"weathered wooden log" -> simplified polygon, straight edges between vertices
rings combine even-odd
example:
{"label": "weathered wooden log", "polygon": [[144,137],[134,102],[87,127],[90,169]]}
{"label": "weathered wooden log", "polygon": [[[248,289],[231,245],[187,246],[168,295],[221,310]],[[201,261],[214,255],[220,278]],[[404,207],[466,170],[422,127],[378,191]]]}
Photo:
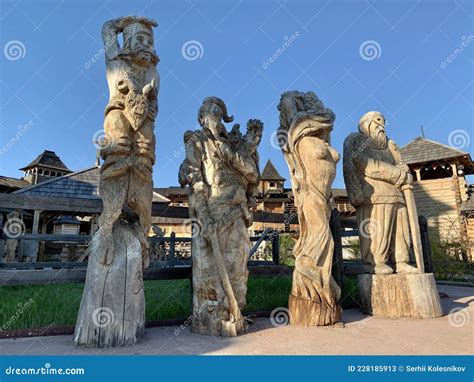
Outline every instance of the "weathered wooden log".
{"label": "weathered wooden log", "polygon": [[140,242],[132,228],[125,223],[119,223],[114,226],[112,233],[115,253],[115,257],[110,265],[103,265],[99,260],[101,255],[98,234],[92,239],[89,262],[84,290],[75,330],[74,340],[77,345],[96,347],[106,347],[126,345],[136,343],[144,335],[145,315],[145,303],[142,270],[142,251]]}
{"label": "weathered wooden log", "polygon": [[342,321],[342,310],[340,305],[330,306],[324,301],[318,302],[308,299],[304,299],[296,296],[290,295],[289,300],[290,324],[295,325],[299,325],[308,327],[332,325],[338,322]]}
{"label": "weathered wooden log", "polygon": [[363,274],[358,275],[358,287],[363,311],[374,316],[381,316],[391,318],[433,318],[442,316],[443,312],[440,301],[438,292],[433,274],[429,273],[423,274],[399,274],[385,275]]}

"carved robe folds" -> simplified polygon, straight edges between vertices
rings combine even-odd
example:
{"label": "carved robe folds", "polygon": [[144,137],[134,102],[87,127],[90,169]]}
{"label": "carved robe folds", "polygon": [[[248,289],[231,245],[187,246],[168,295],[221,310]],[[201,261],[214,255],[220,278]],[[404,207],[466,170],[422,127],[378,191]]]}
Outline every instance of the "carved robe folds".
{"label": "carved robe folds", "polygon": [[280,125],[277,136],[290,171],[295,204],[297,208],[300,228],[300,236],[294,247],[295,263],[292,288],[289,301],[290,324],[310,326],[333,324],[341,320],[341,309],[339,303],[341,291],[331,274],[334,244],[329,224],[331,209],[330,203],[332,183],[334,179],[339,154],[328,144],[335,116],[331,110],[326,108],[313,92],[290,91],[282,94],[278,108],[280,112]]}
{"label": "carved robe folds", "polygon": [[[361,256],[369,273],[358,275],[359,293],[364,312],[371,314],[394,318],[403,317],[425,318],[442,316],[442,310],[433,274],[424,274],[424,263],[418,224],[418,217],[412,189],[413,178],[407,165],[403,163],[398,146],[386,136],[384,116],[378,112],[368,112],[359,120],[358,133],[349,134],[344,143],[344,177],[350,202],[356,208],[360,242]],[[410,264],[410,246],[412,242],[417,268]]]}
{"label": "carved robe folds", "polygon": [[247,229],[252,223],[251,207],[255,196],[255,191],[259,181],[259,173],[257,147],[260,141],[263,126],[259,121],[249,120],[246,133],[242,138],[238,125],[234,125],[232,132],[228,132],[221,121],[230,122],[234,119],[228,116],[224,102],[216,97],[207,97],[199,110],[198,120],[203,129],[195,132],[187,131],[185,135],[186,158],[180,168],[179,179],[181,186],[190,186],[189,211],[193,226],[193,313],[192,332],[217,336],[235,336],[246,330],[247,325],[241,313],[246,304],[247,281],[248,277],[247,262],[251,246]]}

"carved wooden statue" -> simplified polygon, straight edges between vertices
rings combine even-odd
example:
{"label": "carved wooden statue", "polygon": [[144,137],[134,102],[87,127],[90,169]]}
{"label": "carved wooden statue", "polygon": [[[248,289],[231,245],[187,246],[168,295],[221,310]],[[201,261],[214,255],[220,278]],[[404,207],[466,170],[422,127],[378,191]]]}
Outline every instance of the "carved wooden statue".
{"label": "carved wooden statue", "polygon": [[179,181],[182,186],[190,185],[189,213],[193,223],[194,236],[192,249],[193,263],[193,315],[192,332],[216,336],[235,336],[246,330],[247,326],[241,312],[246,304],[247,281],[248,277],[247,262],[251,246],[247,229],[252,223],[252,214],[250,210],[255,202],[255,193],[259,180],[259,172],[257,148],[262,134],[263,124],[257,120],[250,120],[247,125],[247,132],[243,137],[238,124],[229,133],[223,124],[231,122],[234,117],[228,116],[226,106],[222,100],[216,97],[207,97],[198,111],[198,121],[203,130],[187,131],[184,136],[186,158],[180,167]]}
{"label": "carved wooden statue", "polygon": [[[142,272],[149,262],[149,248],[148,235],[150,228],[153,184],[152,179],[152,169],[155,159],[154,121],[158,110],[157,100],[159,77],[155,67],[159,60],[154,49],[153,27],[157,26],[156,22],[146,18],[129,16],[106,22],[103,27],[102,33],[105,49],[105,57],[110,99],[105,111],[105,138],[101,144],[101,155],[104,160],[101,170],[100,193],[103,203],[103,211],[99,218],[99,228],[92,240],[85,287],[75,331],[75,344],[101,347],[122,345],[136,342],[143,335],[145,307]],[[123,36],[123,47],[117,42],[120,32]]]}
{"label": "carved wooden statue", "polygon": [[[378,112],[368,112],[359,121],[359,132],[349,135],[344,142],[344,177],[349,199],[357,211],[361,255],[369,274],[358,276],[360,296],[367,312],[388,317],[436,317],[442,314],[434,278],[432,274],[424,274],[424,264],[419,231],[418,218],[411,185],[413,180],[409,168],[402,160],[399,148],[386,134],[384,116]],[[417,267],[410,265],[410,248],[412,242]]]}
{"label": "carved wooden statue", "polygon": [[18,238],[22,232],[21,233],[21,229],[24,228],[24,225],[21,214],[19,210],[14,210],[7,214],[7,221],[3,227],[4,233],[9,236],[13,236],[13,238],[7,238],[5,241],[4,250],[4,254],[3,263],[8,263],[15,262],[17,250],[19,242]]}
{"label": "carved wooden statue", "polygon": [[331,274],[334,244],[329,224],[331,209],[330,201],[332,183],[334,179],[339,155],[330,145],[330,135],[335,117],[334,113],[325,107],[313,92],[288,91],[282,94],[278,108],[280,112],[280,126],[277,132],[278,139],[290,171],[295,204],[297,208],[300,228],[300,236],[294,247],[294,253],[296,258],[291,292],[289,300],[290,323],[307,326],[330,325],[341,320],[341,308],[339,304],[341,291]]}

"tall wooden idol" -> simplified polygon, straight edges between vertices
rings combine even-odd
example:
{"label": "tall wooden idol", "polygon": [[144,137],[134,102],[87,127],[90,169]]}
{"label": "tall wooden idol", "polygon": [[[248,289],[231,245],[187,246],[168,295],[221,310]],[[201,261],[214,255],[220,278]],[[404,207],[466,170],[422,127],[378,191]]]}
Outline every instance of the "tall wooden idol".
{"label": "tall wooden idol", "polygon": [[[156,67],[159,60],[154,49],[153,27],[157,26],[155,21],[142,17],[121,17],[105,23],[102,30],[105,51],[106,71],[110,94],[109,102],[106,108],[104,125],[105,137],[101,143],[101,156],[104,161],[100,170],[100,194],[103,204],[103,210],[99,218],[99,228],[91,242],[85,286],[76,325],[74,340],[79,345],[102,347],[123,345],[137,342],[144,334],[145,304],[143,285],[143,270],[149,264],[149,250],[148,235],[150,228],[153,184],[152,179],[152,169],[155,159],[154,121],[158,110],[157,97],[159,86],[159,78]],[[119,46],[118,35],[123,34],[123,46]]]}

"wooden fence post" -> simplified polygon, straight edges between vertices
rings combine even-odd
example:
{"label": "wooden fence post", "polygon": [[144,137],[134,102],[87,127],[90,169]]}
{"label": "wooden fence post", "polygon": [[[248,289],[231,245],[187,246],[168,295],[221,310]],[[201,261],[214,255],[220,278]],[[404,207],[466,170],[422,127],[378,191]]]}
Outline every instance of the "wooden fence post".
{"label": "wooden fence post", "polygon": [[170,237],[170,241],[169,258],[169,262],[172,267],[175,261],[175,246],[176,242],[175,238],[176,236],[175,232],[171,232]]}
{"label": "wooden fence post", "polygon": [[421,239],[423,255],[423,260],[425,268],[425,273],[433,273],[433,265],[432,258],[431,245],[429,237],[427,220],[425,216],[419,215],[418,219],[419,221]]}
{"label": "wooden fence post", "polygon": [[340,214],[337,209],[333,209],[331,213],[330,220],[330,227],[333,238],[334,244],[333,258],[332,275],[335,280],[342,289],[343,283],[344,272],[343,255],[342,251],[341,224]]}
{"label": "wooden fence post", "polygon": [[272,238],[272,258],[273,262],[275,265],[279,265],[279,251],[280,247],[279,242],[279,232],[275,230],[271,232]]}

